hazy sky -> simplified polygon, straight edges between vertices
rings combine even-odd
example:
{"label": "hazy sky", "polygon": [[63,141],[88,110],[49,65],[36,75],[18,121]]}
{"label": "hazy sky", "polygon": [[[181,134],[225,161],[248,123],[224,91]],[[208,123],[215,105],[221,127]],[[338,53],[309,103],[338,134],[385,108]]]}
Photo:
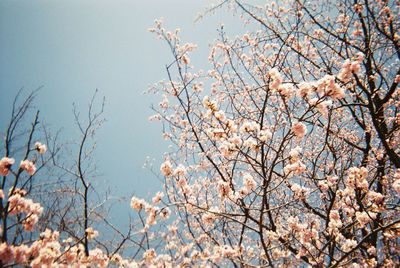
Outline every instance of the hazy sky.
{"label": "hazy sky", "polygon": [[[133,1],[124,0],[60,1],[39,1],[1,0],[0,7],[0,124],[3,129],[10,112],[10,102],[19,88],[23,87],[28,91],[43,86],[36,101],[43,120],[55,129],[63,128],[69,139],[75,138],[78,133],[73,126],[72,102],[75,102],[83,114],[95,89],[99,88],[99,96],[106,96],[105,117],[107,121],[97,133],[98,146],[95,156],[103,176],[98,180],[105,180],[116,196],[129,196],[133,193],[144,198],[160,188],[157,179],[147,170],[142,168],[147,155],[155,159],[157,164],[162,160],[162,152],[166,151],[168,144],[161,139],[161,124],[148,122],[149,115],[153,114],[150,108],[152,103],[158,104],[158,99],[142,94],[150,84],[166,78],[165,65],[171,61],[171,56],[166,45],[146,30],[153,25],[154,19],[163,17],[166,27],[170,29],[180,28],[184,41],[199,43],[199,50],[193,55],[192,63],[207,67],[208,46],[217,36],[216,30],[221,22],[225,23],[227,32],[240,33],[241,21],[222,10],[194,24],[197,14],[214,1],[185,0]],[[121,211],[128,208],[128,203]]]}

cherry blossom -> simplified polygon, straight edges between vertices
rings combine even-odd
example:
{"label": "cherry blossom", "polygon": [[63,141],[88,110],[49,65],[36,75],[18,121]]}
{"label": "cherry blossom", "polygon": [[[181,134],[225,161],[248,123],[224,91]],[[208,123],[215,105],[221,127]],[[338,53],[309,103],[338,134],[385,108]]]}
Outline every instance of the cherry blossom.
{"label": "cherry blossom", "polygon": [[36,171],[36,167],[34,163],[26,159],[26,160],[21,161],[20,166],[21,169],[26,170],[27,173],[32,176]]}
{"label": "cherry blossom", "polygon": [[10,168],[15,162],[16,161],[12,158],[4,157],[0,160],[0,175],[5,176],[7,176],[9,172]]}

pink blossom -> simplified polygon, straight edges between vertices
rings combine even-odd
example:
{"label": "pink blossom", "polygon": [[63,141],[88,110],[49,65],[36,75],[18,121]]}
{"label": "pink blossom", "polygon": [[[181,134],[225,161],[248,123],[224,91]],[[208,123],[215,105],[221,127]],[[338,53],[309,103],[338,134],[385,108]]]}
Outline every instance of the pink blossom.
{"label": "pink blossom", "polygon": [[328,100],[326,101],[324,101],[318,104],[317,107],[318,111],[320,112],[323,117],[327,118],[328,114],[328,108],[332,106],[332,101]]}
{"label": "pink blossom", "polygon": [[330,96],[334,99],[340,99],[344,97],[344,92],[342,88],[336,83],[335,82],[335,77],[331,75],[325,75],[324,77],[317,81],[317,92],[322,95]]}
{"label": "pink blossom", "polygon": [[160,211],[160,215],[161,219],[166,220],[170,217],[171,213],[171,210],[168,208],[164,208]]}
{"label": "pink blossom", "polygon": [[97,248],[94,249],[89,251],[89,262],[93,263],[95,267],[107,267],[109,262],[108,259],[107,255],[103,253],[101,249]]}
{"label": "pink blossom", "polygon": [[259,138],[262,142],[266,142],[272,138],[272,134],[268,129],[264,129],[260,131],[259,134]]}
{"label": "pink blossom", "polygon": [[23,244],[22,245],[16,246],[14,247],[15,261],[18,264],[25,264],[28,258],[30,252],[29,247]]}
{"label": "pink blossom", "polygon": [[240,132],[244,134],[253,132],[258,133],[260,130],[260,125],[256,122],[247,121],[243,123],[243,124],[240,128]]}
{"label": "pink blossom", "polygon": [[345,243],[343,244],[342,244],[341,248],[344,252],[348,252],[352,250],[357,244],[357,241],[349,239],[346,239]]}
{"label": "pink blossom", "polygon": [[340,217],[339,212],[336,210],[331,210],[330,214],[329,215],[329,221],[330,219],[328,226],[331,231],[335,231],[339,228],[341,228],[343,224]]}
{"label": "pink blossom", "polygon": [[150,207],[145,209],[148,214],[146,221],[147,226],[148,225],[152,225],[156,224],[156,219],[157,213],[159,209],[155,207]]}
{"label": "pink blossom", "polygon": [[295,163],[289,164],[284,167],[284,172],[287,173],[294,172],[294,174],[299,175],[303,173],[306,169],[306,166],[302,163],[300,161],[296,161]]}
{"label": "pink blossom", "polygon": [[370,255],[376,256],[377,252],[375,247],[374,246],[370,246],[367,251]]}
{"label": "pink blossom", "polygon": [[41,203],[34,203],[33,201],[29,199],[31,202],[29,207],[29,211],[32,213],[37,215],[41,215],[43,212],[43,207],[39,204]]}
{"label": "pink blossom", "polygon": [[213,128],[215,129],[210,129],[208,132],[211,137],[216,140],[220,140],[224,138],[226,138],[226,133],[224,129],[220,128]]}
{"label": "pink blossom", "polygon": [[7,176],[9,172],[9,168],[15,163],[15,160],[13,158],[3,157],[0,161],[0,175],[5,176]]}
{"label": "pink blossom", "polygon": [[376,204],[379,205],[383,203],[385,197],[380,193],[375,192],[371,190],[367,193],[368,198]]}
{"label": "pink blossom", "polygon": [[185,165],[180,164],[175,168],[174,173],[174,175],[177,176],[185,176],[187,172],[185,167],[183,166]]}
{"label": "pink blossom", "polygon": [[350,69],[352,73],[356,73],[360,71],[361,70],[361,66],[360,66],[359,62],[355,61],[357,62],[352,62],[350,68]]}
{"label": "pink blossom", "polygon": [[36,142],[35,144],[35,148],[40,154],[44,154],[47,150],[47,146],[46,145],[39,142]]}
{"label": "pink blossom", "polygon": [[209,226],[213,225],[215,218],[213,214],[211,213],[204,213],[202,216],[202,220],[204,223],[204,224]]}
{"label": "pink blossom", "polygon": [[349,59],[348,59],[346,60],[345,60],[342,66],[342,68],[339,73],[338,78],[344,82],[346,82],[350,80],[352,74],[351,71],[350,66],[351,68],[351,63]]}
{"label": "pink blossom", "polygon": [[26,160],[21,161],[20,168],[26,170],[28,174],[32,176],[35,172],[36,171],[36,167],[35,167],[34,163],[26,159]]}
{"label": "pink blossom", "polygon": [[294,135],[298,137],[300,139],[302,139],[305,135],[307,133],[307,129],[305,125],[303,123],[299,122],[297,123],[293,126],[291,130],[293,131]]}
{"label": "pink blossom", "polygon": [[4,242],[0,244],[0,260],[1,260],[3,264],[7,264],[12,262],[14,258],[14,251],[13,246],[7,244],[7,243]]}
{"label": "pink blossom", "polygon": [[250,191],[254,190],[257,186],[257,185],[255,181],[251,175],[249,174],[245,174],[243,177],[243,183],[245,187],[249,191]]}
{"label": "pink blossom", "polygon": [[160,107],[164,109],[167,109],[169,105],[169,101],[166,95],[164,95],[162,100],[159,104]]}
{"label": "pink blossom", "polygon": [[299,185],[295,183],[291,186],[291,190],[294,192],[294,196],[297,198],[304,199],[309,192],[309,189],[306,188]]}
{"label": "pink blossom", "polygon": [[229,142],[236,146],[236,147],[240,147],[243,141],[242,140],[239,136],[235,135],[233,137],[229,138]]}
{"label": "pink blossom", "polygon": [[309,95],[311,95],[313,85],[309,83],[303,82],[298,85],[299,89],[298,91],[298,95],[303,98],[309,97]]}
{"label": "pink blossom", "polygon": [[43,211],[43,209],[39,203],[35,203],[30,199],[24,198],[25,192],[17,188],[12,195],[8,199],[10,205],[8,209],[10,215],[13,215],[21,213],[25,213],[27,216],[23,221],[23,225],[26,231],[32,231],[39,219],[39,217]]}
{"label": "pink blossom", "polygon": [[146,202],[142,199],[140,199],[136,197],[132,197],[131,202],[131,207],[135,210],[139,212],[139,211],[145,207]]}
{"label": "pink blossom", "polygon": [[368,191],[368,183],[367,178],[368,174],[368,170],[364,167],[359,168],[355,167],[351,167],[348,172],[348,177],[345,183],[349,186],[354,186],[365,191]]}
{"label": "pink blossom", "polygon": [[157,113],[158,114],[155,114],[149,117],[148,120],[151,121],[157,121],[161,120],[161,115]]}
{"label": "pink blossom", "polygon": [[214,112],[218,110],[217,107],[217,103],[215,101],[211,101],[209,97],[210,96],[205,96],[202,101],[203,105],[205,108],[210,110]]}
{"label": "pink blossom", "polygon": [[152,201],[154,204],[158,204],[161,200],[164,195],[165,194],[161,192],[157,192],[155,196],[153,197]]}
{"label": "pink blossom", "polygon": [[371,221],[371,220],[376,218],[376,213],[370,212],[369,214],[365,212],[356,212],[355,214],[358,222],[362,229],[363,228]]}
{"label": "pink blossom", "polygon": [[287,221],[289,229],[296,232],[302,231],[308,226],[305,224],[301,224],[297,216],[296,217],[290,216]]}
{"label": "pink blossom", "polygon": [[149,263],[156,257],[156,253],[154,249],[149,249],[143,253],[143,258],[145,261],[145,262]]}
{"label": "pink blossom", "polygon": [[251,149],[256,149],[257,147],[257,142],[254,138],[250,137],[248,138],[243,142],[243,146],[247,147]]}
{"label": "pink blossom", "polygon": [[235,149],[235,146],[231,143],[227,141],[223,141],[221,145],[220,145],[218,149],[220,150],[222,155],[227,158],[231,156]]}
{"label": "pink blossom", "polygon": [[362,63],[362,62],[364,59],[364,54],[361,52],[360,52],[356,53],[357,58],[356,59],[356,60],[358,63]]}
{"label": "pink blossom", "polygon": [[172,173],[172,165],[170,161],[168,160],[167,160],[161,165],[160,170],[163,175],[167,177],[171,175]]}
{"label": "pink blossom", "polygon": [[274,90],[278,90],[278,89],[282,82],[283,81],[282,78],[277,69],[273,68],[268,73],[269,77],[272,79],[272,83],[270,84],[270,88]]}
{"label": "pink blossom", "polygon": [[98,231],[94,230],[92,227],[88,227],[85,231],[85,233],[87,237],[89,240],[93,240],[95,238],[99,235]]}
{"label": "pink blossom", "polygon": [[344,82],[348,82],[351,78],[353,74],[359,72],[361,69],[360,63],[361,63],[363,59],[363,55],[361,54],[356,55],[358,56],[357,60],[353,62],[348,59],[344,62],[340,71],[339,70],[338,78]]}
{"label": "pink blossom", "polygon": [[223,199],[228,196],[231,192],[231,190],[230,186],[228,182],[225,182],[221,180],[218,183],[218,189],[220,198]]}
{"label": "pink blossom", "polygon": [[214,114],[217,119],[221,121],[224,121],[225,119],[225,115],[224,111],[220,110],[216,112],[214,113],[216,114]]}
{"label": "pink blossom", "polygon": [[332,186],[336,184],[338,180],[337,176],[327,176],[327,178],[326,178],[328,182],[329,186]]}
{"label": "pink blossom", "polygon": [[302,151],[302,148],[298,146],[294,147],[296,148],[291,149],[291,151],[289,153],[290,159],[292,163],[298,161],[299,159],[299,155]]}
{"label": "pink blossom", "polygon": [[23,226],[26,231],[31,232],[32,232],[36,224],[39,220],[39,219],[38,215],[34,214],[30,214],[23,222]]}
{"label": "pink blossom", "polygon": [[291,98],[294,95],[295,91],[293,85],[289,84],[283,84],[279,86],[278,91],[281,95],[287,98]]}
{"label": "pink blossom", "polygon": [[190,59],[186,54],[182,56],[182,62],[186,65],[188,65],[190,63]]}
{"label": "pink blossom", "polygon": [[318,185],[321,190],[322,191],[324,192],[328,190],[329,188],[329,186],[327,182],[322,181],[318,183]]}

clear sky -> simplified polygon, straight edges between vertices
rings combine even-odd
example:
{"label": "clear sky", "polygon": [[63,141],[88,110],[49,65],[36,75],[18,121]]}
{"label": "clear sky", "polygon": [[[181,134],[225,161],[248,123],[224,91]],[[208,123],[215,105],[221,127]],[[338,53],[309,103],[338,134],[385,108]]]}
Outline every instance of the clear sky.
{"label": "clear sky", "polygon": [[[153,114],[150,108],[152,103],[157,104],[159,99],[142,94],[150,84],[166,78],[165,65],[171,61],[171,56],[166,45],[146,30],[153,25],[154,19],[163,17],[166,27],[170,29],[181,28],[183,40],[200,44],[198,51],[193,55],[192,62],[203,68],[207,67],[208,46],[217,36],[216,30],[223,21],[228,32],[238,33],[242,32],[240,19],[222,10],[197,23],[193,23],[198,13],[215,1],[185,0],[141,0],[93,0],[43,1],[1,0],[0,5],[0,122],[2,129],[10,113],[10,103],[18,89],[22,87],[29,91],[43,85],[36,102],[43,120],[55,129],[63,128],[67,138],[74,139],[78,133],[73,126],[72,102],[75,102],[83,114],[95,89],[99,88],[99,95],[106,97],[105,116],[107,121],[97,133],[98,146],[95,157],[103,175],[97,179],[105,181],[104,185],[111,188],[113,195],[130,197],[133,193],[144,198],[160,188],[158,181],[148,170],[142,168],[147,156],[155,159],[157,164],[161,162],[163,152],[167,150],[168,144],[161,139],[161,124],[148,122],[148,116]],[[128,210],[128,204],[118,212]]]}

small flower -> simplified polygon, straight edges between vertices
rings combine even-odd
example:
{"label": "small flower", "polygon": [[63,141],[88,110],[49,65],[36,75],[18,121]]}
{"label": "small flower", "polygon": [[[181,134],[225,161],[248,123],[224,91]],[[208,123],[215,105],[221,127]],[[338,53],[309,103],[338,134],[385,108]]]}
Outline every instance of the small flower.
{"label": "small flower", "polygon": [[217,107],[217,103],[215,101],[211,101],[209,97],[210,96],[205,96],[203,99],[202,103],[204,107],[205,108],[211,110],[211,111],[216,112],[218,110]]}
{"label": "small flower", "polygon": [[166,220],[170,217],[171,212],[169,208],[165,208],[160,211],[160,215],[161,219]]}
{"label": "small flower", "polygon": [[39,216],[35,214],[31,214],[33,215],[29,215],[23,222],[23,226],[26,231],[31,232],[32,232],[35,226],[39,220]]}
{"label": "small flower", "polygon": [[156,253],[154,249],[149,249],[143,253],[143,259],[147,262],[145,263],[149,263],[156,258]]}
{"label": "small flower", "polygon": [[376,218],[376,213],[370,212],[369,214],[365,212],[356,212],[355,214],[358,222],[361,227],[362,228],[363,228],[372,220]]}
{"label": "small flower", "polygon": [[306,172],[306,167],[302,162],[298,161],[296,161],[295,163],[289,164],[284,167],[284,172],[289,174],[290,172],[294,172],[294,174],[299,175],[301,175],[305,170]]}
{"label": "small flower", "polygon": [[173,170],[172,169],[172,165],[170,161],[168,160],[167,160],[163,163],[162,164],[160,168],[161,173],[165,176],[166,176],[166,177],[171,175]]}
{"label": "small flower", "polygon": [[305,125],[302,123],[300,122],[296,124],[291,128],[293,129],[291,129],[296,136],[300,139],[302,139],[305,135],[307,133],[307,129]]}
{"label": "small flower", "polygon": [[131,207],[135,210],[139,212],[140,210],[144,208],[145,204],[145,201],[142,199],[140,199],[136,197],[132,197],[131,202]]}
{"label": "small flower", "polygon": [[283,81],[281,76],[276,68],[272,68],[274,69],[269,70],[268,74],[272,81],[270,84],[270,88],[274,90],[277,90],[282,83],[282,81]]}
{"label": "small flower", "polygon": [[26,170],[28,174],[32,176],[36,171],[36,167],[35,167],[34,163],[28,160],[23,160],[22,162],[21,160],[20,168]]}
{"label": "small flower", "polygon": [[292,163],[297,162],[299,160],[299,156],[302,151],[302,150],[303,149],[298,146],[294,147],[296,148],[291,149],[291,151],[289,153],[290,158],[291,162]]}
{"label": "small flower", "polygon": [[341,247],[342,250],[346,252],[350,252],[357,244],[357,241],[349,239],[346,239],[344,244]]}
{"label": "small flower", "polygon": [[218,120],[223,121],[225,120],[225,115],[224,111],[220,110],[216,112],[215,111],[215,116]]}
{"label": "small flower", "polygon": [[326,192],[329,188],[329,186],[327,182],[323,181],[322,181],[318,183],[318,186],[321,191]]}
{"label": "small flower", "polygon": [[262,142],[266,142],[272,138],[272,133],[267,129],[263,129],[265,130],[261,130],[259,133],[259,138]]}
{"label": "small flower", "polygon": [[250,191],[254,190],[257,186],[257,184],[253,178],[254,177],[249,174],[245,174],[243,177],[243,183],[245,188],[249,191]]}
{"label": "small flower", "polygon": [[205,224],[209,226],[213,224],[215,219],[214,215],[211,213],[204,213],[202,216],[202,220],[204,223]]}
{"label": "small flower", "polygon": [[0,259],[1,259],[3,264],[7,264],[12,262],[14,258],[14,250],[13,246],[7,244],[7,243],[4,242],[0,244]]}
{"label": "small flower", "polygon": [[158,204],[161,200],[164,195],[162,192],[157,192],[155,196],[153,197],[152,201],[154,204]]}
{"label": "small flower", "polygon": [[46,145],[39,142],[36,142],[35,144],[35,148],[40,154],[44,154],[47,150],[47,146]]}
{"label": "small flower", "polygon": [[87,235],[88,240],[92,240],[98,236],[99,235],[98,231],[94,230],[92,227],[88,227],[85,231],[86,237]]}
{"label": "small flower", "polygon": [[23,245],[16,246],[14,247],[15,263],[20,264],[22,264],[26,262],[29,255],[29,248],[27,245],[21,244]]}
{"label": "small flower", "polygon": [[187,173],[187,171],[185,167],[183,166],[185,165],[180,164],[175,168],[174,173],[174,175],[177,176],[181,176],[181,177],[186,175]]}
{"label": "small flower", "polygon": [[400,194],[400,179],[398,179],[394,181],[392,185],[393,189],[399,194]]}
{"label": "small flower", "polygon": [[9,172],[9,168],[15,163],[15,160],[13,158],[3,157],[0,161],[0,174],[3,176],[7,176]]}
{"label": "small flower", "polygon": [[186,65],[188,65],[190,63],[190,59],[187,55],[183,55],[182,58],[182,62]]}

